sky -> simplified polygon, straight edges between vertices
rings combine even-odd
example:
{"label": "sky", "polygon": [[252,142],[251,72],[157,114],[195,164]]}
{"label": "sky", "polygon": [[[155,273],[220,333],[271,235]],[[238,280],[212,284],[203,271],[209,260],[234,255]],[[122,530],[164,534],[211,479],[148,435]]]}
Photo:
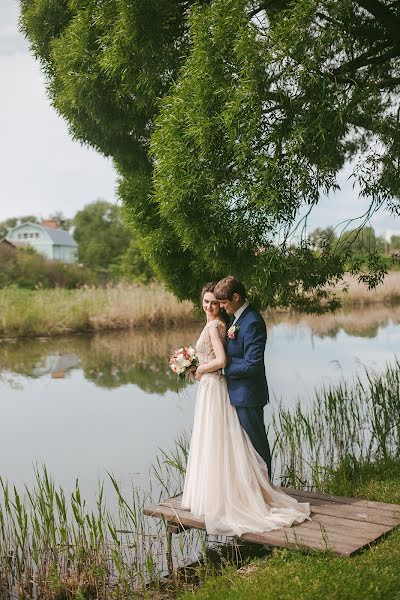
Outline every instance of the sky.
{"label": "sky", "polygon": [[[119,203],[116,193],[117,176],[111,161],[70,138],[66,123],[53,109],[46,94],[45,83],[38,63],[29,52],[29,45],[18,29],[19,6],[17,0],[0,0],[0,69],[2,88],[0,96],[0,222],[10,217],[33,214],[43,218],[59,210],[67,217],[71,217],[85,205],[99,198],[115,203]],[[329,197],[323,198],[318,206],[314,208],[308,220],[307,230],[336,224],[356,217],[364,213],[368,202],[360,200],[349,179],[351,170],[348,165],[339,176],[340,191]],[[396,220],[386,212],[381,211],[370,221],[378,235],[387,235],[400,230],[400,219]]]}

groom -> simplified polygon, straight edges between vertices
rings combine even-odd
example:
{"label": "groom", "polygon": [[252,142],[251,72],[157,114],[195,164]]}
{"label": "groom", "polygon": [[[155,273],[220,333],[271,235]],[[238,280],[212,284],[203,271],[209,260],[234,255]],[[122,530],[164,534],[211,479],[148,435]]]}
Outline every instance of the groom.
{"label": "groom", "polygon": [[235,276],[228,276],[218,282],[214,289],[214,294],[231,319],[226,348],[227,360],[227,365],[224,370],[231,404],[235,406],[241,425],[248,435],[255,449],[267,464],[269,474],[271,477],[271,454],[264,423],[263,406],[269,402],[268,388],[265,371],[264,354],[267,336],[265,323],[259,312],[252,307],[247,299],[244,285]]}

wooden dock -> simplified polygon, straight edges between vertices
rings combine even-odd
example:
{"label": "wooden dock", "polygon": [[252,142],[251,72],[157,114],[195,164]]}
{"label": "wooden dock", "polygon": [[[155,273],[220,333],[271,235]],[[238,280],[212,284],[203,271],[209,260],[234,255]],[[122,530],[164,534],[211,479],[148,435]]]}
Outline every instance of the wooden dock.
{"label": "wooden dock", "polygon": [[[310,550],[328,551],[337,556],[349,556],[374,542],[400,524],[400,505],[365,500],[296,490],[288,488],[281,488],[287,493],[302,502],[310,502],[312,520],[300,524],[261,534],[246,533],[240,539],[269,546],[299,548],[306,551]],[[169,534],[176,533],[192,528],[205,530],[204,520],[196,518],[187,510],[181,508],[181,495],[168,499],[154,506],[147,507],[144,511],[146,515],[163,519],[167,522]]]}

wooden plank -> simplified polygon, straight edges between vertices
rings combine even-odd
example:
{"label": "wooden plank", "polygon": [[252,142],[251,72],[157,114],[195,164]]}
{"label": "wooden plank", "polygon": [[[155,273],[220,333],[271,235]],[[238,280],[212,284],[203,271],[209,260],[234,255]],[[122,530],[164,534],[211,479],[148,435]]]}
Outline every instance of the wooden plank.
{"label": "wooden plank", "polygon": [[160,505],[165,506],[169,506],[177,508],[181,510],[184,510],[189,512],[188,509],[184,509],[181,507],[182,495],[183,494],[179,494],[179,495],[168,499],[159,503]]}
{"label": "wooden plank", "polygon": [[[400,523],[400,519],[393,517],[388,513],[370,508],[339,504],[331,502],[326,502],[320,499],[316,499],[311,503],[312,513],[323,514],[346,518],[350,518],[354,520],[363,521],[381,525],[386,525],[394,527]],[[294,494],[293,497],[297,497]],[[297,498],[301,498],[299,495]]]}
{"label": "wooden plank", "polygon": [[328,533],[326,534],[335,533],[340,534],[341,538],[344,539],[371,541],[377,537],[384,534],[392,528],[385,526],[379,526],[379,529],[371,531],[368,527],[364,529],[354,528],[350,528],[345,525],[339,524],[334,520],[325,523],[320,521],[312,520],[314,521],[308,521],[296,526],[296,529],[300,531],[307,530],[314,530]]}
{"label": "wooden plank", "polygon": [[292,548],[299,548],[307,550],[311,549],[314,550],[326,551],[338,555],[350,555],[357,551],[360,547],[358,543],[352,543],[338,542],[333,546],[326,543],[322,536],[303,536],[297,535],[289,529],[283,529],[263,534],[247,533],[240,538],[250,541],[265,545]]}
{"label": "wooden plank", "polygon": [[311,491],[299,490],[293,488],[279,487],[279,489],[292,496],[300,496],[307,499],[320,499],[328,501],[338,502],[342,504],[348,504],[373,508],[378,510],[382,510],[392,512],[398,510],[400,519],[400,505],[367,500],[360,498],[355,498],[342,496],[338,496]]}
{"label": "wooden plank", "polygon": [[[355,507],[376,510],[381,510],[388,514],[389,518],[397,519],[400,524],[400,505],[396,505],[387,503],[380,503],[372,501],[354,499],[339,496],[335,496],[314,492],[310,492],[288,488],[280,488],[291,496],[299,499],[316,500],[310,503],[314,505],[320,505],[324,503],[340,504],[344,504]],[[162,505],[173,506],[182,510],[188,510],[181,508],[181,504],[182,494],[174,497],[160,503]],[[346,500],[348,502],[342,502],[342,499]]]}
{"label": "wooden plank", "polygon": [[182,511],[171,508],[164,506],[160,507],[154,506],[156,507],[149,507],[144,509],[144,514],[155,517],[159,518],[163,518],[174,523],[185,526],[203,529],[205,529],[205,525],[204,520],[194,517],[190,512]]}
{"label": "wooden plank", "polygon": [[[264,533],[246,533],[240,538],[265,545],[318,550],[327,550],[333,554],[349,556],[358,550],[369,545],[388,532],[394,527],[400,524],[400,506],[370,501],[347,498],[342,502],[343,497],[283,488],[285,492],[301,501],[309,501],[311,506],[311,521],[305,521],[300,524]],[[178,530],[189,528],[205,529],[204,519],[194,517],[189,510],[181,508],[182,494],[172,498],[170,498],[155,506],[145,508],[145,514],[159,518],[178,525]]]}
{"label": "wooden plank", "polygon": [[[358,522],[359,523],[371,523],[372,526],[376,525],[381,526],[392,527],[400,523],[400,514],[398,519],[385,511],[383,513],[377,512],[372,508],[373,503],[366,507],[360,507],[352,505],[341,505],[335,500],[328,498],[326,503],[323,494],[318,494],[318,498],[313,499],[311,506],[313,514],[322,514],[326,515]],[[182,494],[161,503],[159,505],[173,507],[179,510],[188,510],[181,508],[181,502]],[[294,497],[301,498],[297,490],[293,490],[290,495]],[[397,505],[391,505],[394,513],[396,513]],[[350,528],[353,525],[349,523]],[[325,505],[327,509],[323,508]]]}
{"label": "wooden plank", "polygon": [[391,530],[391,526],[373,524],[368,522],[356,521],[352,519],[322,514],[313,514],[312,517],[313,522],[319,523],[325,526],[330,526],[342,528],[348,532],[359,531],[362,533],[369,532],[378,536]]}
{"label": "wooden plank", "polygon": [[[309,531],[297,532],[298,526],[295,527],[283,528],[269,532],[256,534],[252,533],[242,535],[241,539],[251,539],[247,536],[257,536],[258,543],[269,545],[283,545],[287,547],[307,546],[312,548],[326,550],[327,548],[327,542],[322,534],[321,529],[314,529]],[[166,520],[185,526],[200,528],[205,530],[205,525],[204,520],[194,517],[188,512],[163,506],[160,510],[153,506],[156,510],[151,512],[151,516],[158,516],[162,515]],[[333,532],[329,539],[330,545],[335,541],[335,548],[339,545],[345,549],[347,553],[352,552],[361,545],[349,540],[343,540],[343,536],[338,535]],[[367,539],[363,538],[363,545],[369,542]],[[146,515],[150,512],[146,508]]]}

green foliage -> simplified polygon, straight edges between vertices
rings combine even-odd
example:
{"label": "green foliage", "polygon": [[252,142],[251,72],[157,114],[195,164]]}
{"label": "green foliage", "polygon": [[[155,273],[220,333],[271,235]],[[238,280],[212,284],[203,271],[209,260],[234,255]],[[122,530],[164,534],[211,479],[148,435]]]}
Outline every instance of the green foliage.
{"label": "green foliage", "polygon": [[392,235],[390,241],[390,250],[396,251],[400,251],[400,235]]}
{"label": "green foliage", "polygon": [[95,271],[107,270],[117,262],[127,249],[131,236],[123,223],[119,207],[104,201],[99,200],[86,206],[76,214],[73,220],[74,228],[74,237],[78,243],[78,258],[83,265]]}
{"label": "green foliage", "polygon": [[363,227],[365,228],[351,230],[342,234],[338,243],[339,250],[343,249],[347,252],[349,249],[352,254],[360,255],[361,256],[370,254],[376,250],[382,250],[379,240],[376,237],[372,227]]}
{"label": "green foliage", "polygon": [[[398,173],[400,140],[396,98],[400,85],[398,62],[400,54],[400,8],[395,2],[358,0],[298,0],[294,2],[231,0],[118,0],[81,2],[45,0],[21,0],[22,26],[47,76],[49,95],[57,111],[68,121],[71,135],[113,158],[121,177],[119,189],[128,219],[145,254],[155,271],[180,298],[197,298],[200,283],[233,272],[240,276],[261,306],[285,305],[307,310],[337,307],[336,298],[326,298],[322,287],[341,278],[353,252],[338,252],[333,244],[316,256],[308,240],[301,240],[293,247],[293,229],[300,213],[318,204],[321,194],[337,189],[337,175],[347,159],[355,163],[354,176],[362,196],[371,200],[370,212],[383,206],[398,215],[400,191]],[[371,286],[382,280],[386,267],[374,251],[363,261],[353,260],[350,268]]]}
{"label": "green foliage", "polygon": [[96,280],[94,276],[88,270],[77,265],[67,264],[57,261],[51,261],[46,259],[39,254],[31,247],[15,249],[5,244],[0,244],[0,288],[15,285],[22,288],[33,289],[40,287],[47,288],[62,287],[71,289],[79,287],[85,284],[93,284]]}
{"label": "green foliage", "polygon": [[0,223],[0,240],[6,237],[8,230],[15,227],[19,223],[23,223],[27,222],[38,223],[39,221],[37,217],[33,215],[26,215],[21,217],[13,217],[6,220]]}
{"label": "green foliage", "polygon": [[154,273],[147,261],[144,258],[136,239],[132,239],[125,253],[121,256],[118,271],[119,277],[137,283],[146,284],[154,279]]}
{"label": "green foliage", "polygon": [[[154,274],[148,263],[144,258],[137,240],[132,239],[132,235],[124,224],[122,212],[118,206],[100,200],[85,206],[71,220],[58,210],[47,217],[57,221],[59,227],[68,231],[74,225],[74,236],[78,243],[78,257],[84,268],[71,265],[64,265],[60,262],[48,261],[37,254],[28,246],[25,253],[14,253],[10,247],[3,244],[0,248],[0,264],[2,268],[0,275],[0,286],[6,286],[14,283],[23,287],[33,288],[37,286],[52,287],[56,286],[75,287],[84,283],[106,282],[111,279],[123,279],[140,283],[148,283],[154,278]],[[6,235],[9,229],[14,227],[20,222],[40,222],[33,214],[19,218],[10,218],[0,224],[0,234]]]}
{"label": "green foliage", "polygon": [[310,241],[313,248],[318,251],[322,251],[336,242],[337,236],[335,232],[333,227],[330,226],[326,228],[317,228],[308,236]]}

